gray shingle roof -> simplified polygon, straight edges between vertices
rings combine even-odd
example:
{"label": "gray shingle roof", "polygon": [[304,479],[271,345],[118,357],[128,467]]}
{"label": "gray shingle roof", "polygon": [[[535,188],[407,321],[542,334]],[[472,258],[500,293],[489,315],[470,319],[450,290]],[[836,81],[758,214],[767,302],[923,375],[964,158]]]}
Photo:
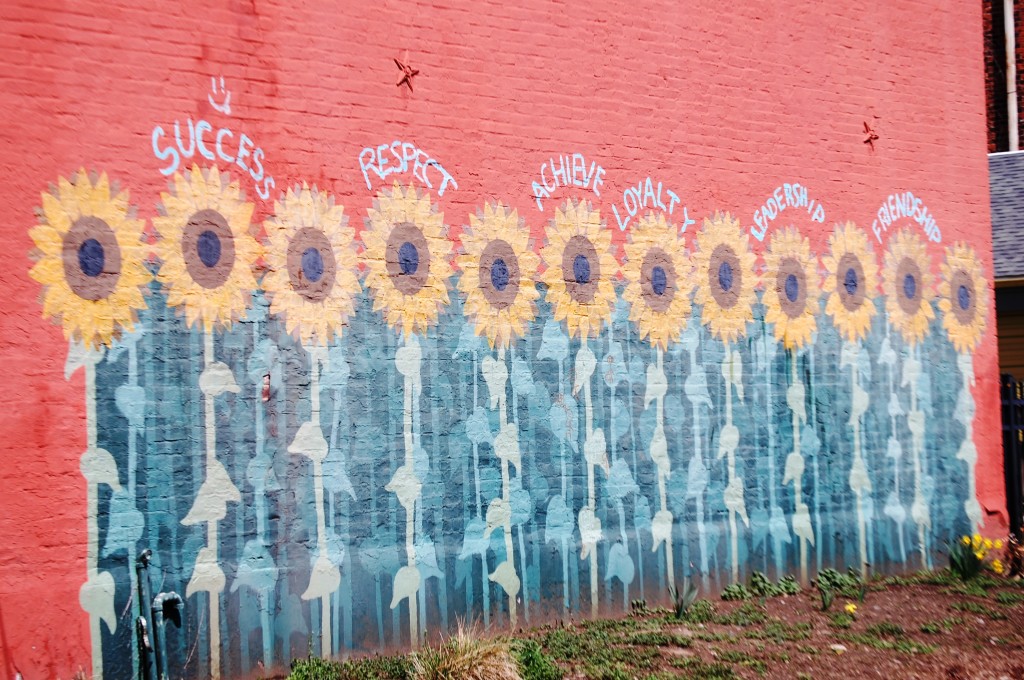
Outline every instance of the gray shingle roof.
{"label": "gray shingle roof", "polygon": [[1024,152],[989,154],[990,187],[993,243],[994,275],[996,279],[1024,277]]}

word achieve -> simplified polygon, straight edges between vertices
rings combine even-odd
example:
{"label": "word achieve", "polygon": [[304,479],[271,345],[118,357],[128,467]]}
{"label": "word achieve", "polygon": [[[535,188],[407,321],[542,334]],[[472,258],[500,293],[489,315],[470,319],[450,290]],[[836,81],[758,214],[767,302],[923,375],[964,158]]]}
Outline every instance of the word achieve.
{"label": "word achieve", "polygon": [[[625,220],[621,217],[616,204],[611,207],[617,221],[620,231],[624,231],[632,218],[642,209],[658,209],[672,216],[676,204],[680,203],[679,195],[665,187],[663,196],[663,185],[660,181],[655,184],[649,176],[635,186],[628,187],[624,190],[622,204],[624,208]],[[696,222],[688,217],[688,208],[683,205],[683,222],[679,233],[685,233],[687,226]],[[664,203],[667,197],[668,204]]]}
{"label": "word achieve", "polygon": [[887,231],[890,226],[898,220],[904,218],[910,218],[920,225],[930,241],[941,244],[941,233],[935,219],[920,199],[914,196],[912,192],[908,191],[903,193],[890,195],[877,211],[877,218],[873,221],[872,230],[878,242],[882,243],[882,233]]}
{"label": "word achieve", "polygon": [[753,217],[756,227],[751,227],[750,232],[759,241],[763,241],[770,225],[786,208],[805,208],[812,221],[822,223],[825,219],[825,211],[821,204],[813,199],[808,199],[808,188],[796,183],[784,183],[773,191],[761,207],[755,210]]}
{"label": "word achieve", "polygon": [[[159,125],[154,127],[151,138],[153,151],[156,158],[163,161],[169,161],[168,165],[160,169],[161,174],[168,176],[174,173],[183,159],[191,159],[197,151],[200,156],[211,161],[221,160],[227,163],[233,163],[249,174],[254,182],[257,193],[262,200],[267,200],[275,183],[273,177],[266,175],[262,162],[264,155],[262,148],[254,147],[254,142],[244,133],[239,134],[237,144],[234,143],[234,133],[228,128],[218,128],[215,134],[212,125],[204,119],[194,122],[190,117],[187,122],[188,126],[188,145],[183,142],[179,120],[174,123],[174,145],[167,139],[165,147],[162,142],[165,137],[165,130]],[[212,139],[213,149],[208,145]]]}
{"label": "word achieve", "polygon": [[436,171],[440,180],[437,195],[442,197],[449,183],[457,190],[458,185],[450,174],[434,159],[411,143],[396,140],[388,144],[365,148],[359,153],[358,161],[368,189],[372,189],[369,170],[382,180],[393,174],[403,174],[411,169],[413,177],[430,189],[434,188],[429,171]]}
{"label": "word achieve", "polygon": [[[540,182],[532,181],[532,191],[539,210],[543,212],[542,199],[548,198],[561,186],[574,186],[584,188],[590,188],[596,196],[600,197],[599,185],[603,184],[604,168],[592,161],[588,169],[583,154],[573,153],[572,155],[560,156],[558,164],[552,159],[542,165],[540,171]],[[546,175],[550,166],[551,179],[550,184]]]}

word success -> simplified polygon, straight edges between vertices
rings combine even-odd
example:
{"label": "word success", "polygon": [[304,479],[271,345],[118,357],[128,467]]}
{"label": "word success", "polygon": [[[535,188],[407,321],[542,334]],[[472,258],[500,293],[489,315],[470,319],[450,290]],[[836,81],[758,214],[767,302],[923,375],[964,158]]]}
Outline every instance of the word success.
{"label": "word success", "polygon": [[[595,162],[591,162],[588,168],[583,154],[573,152],[572,156],[559,156],[558,165],[551,159],[540,167],[540,182],[533,181],[532,186],[533,195],[537,203],[538,210],[543,211],[541,199],[548,198],[561,186],[574,186],[584,188],[590,188],[596,196],[600,197],[599,185],[603,184],[604,168]],[[550,184],[547,176],[550,172]]]}
{"label": "word success", "polygon": [[249,174],[255,184],[256,192],[262,200],[267,200],[275,183],[274,178],[266,174],[262,163],[265,152],[244,133],[239,134],[236,142],[234,132],[228,128],[222,127],[214,131],[213,127],[206,119],[194,122],[190,117],[187,121],[188,137],[187,143],[183,140],[180,123],[176,120],[174,124],[174,143],[165,138],[165,131],[159,124],[153,128],[151,139],[153,152],[156,158],[170,163],[159,170],[166,177],[175,172],[183,159],[190,159],[197,153],[208,160],[233,163]]}
{"label": "word success", "polygon": [[449,183],[457,190],[458,185],[450,174],[434,159],[411,143],[396,140],[388,144],[365,148],[359,153],[358,161],[368,189],[373,190],[369,174],[370,170],[381,180],[392,174],[403,174],[411,170],[413,177],[430,189],[435,188],[429,174],[435,174],[439,184],[437,195],[442,197]]}
{"label": "word success", "polygon": [[825,219],[825,211],[822,205],[813,199],[808,199],[808,188],[796,183],[784,183],[773,191],[761,207],[755,210],[753,217],[756,227],[751,227],[750,232],[759,241],[763,241],[770,225],[786,208],[805,208],[812,221],[822,223]]}
{"label": "word success", "polygon": [[903,193],[890,195],[877,211],[877,218],[873,221],[872,230],[878,242],[882,243],[882,233],[898,220],[904,218],[912,219],[921,226],[930,241],[941,244],[941,233],[935,219],[923,202],[908,191]]}
{"label": "word success", "polygon": [[[635,186],[628,187],[624,190],[622,204],[624,209],[625,221],[620,215],[617,204],[612,206],[612,210],[617,220],[620,231],[624,231],[632,218],[642,209],[658,209],[672,216],[676,204],[681,203],[677,193],[665,188],[663,197],[663,185],[660,181],[655,184],[649,176]],[[689,224],[694,224],[694,220],[688,217],[687,207],[683,205],[683,222],[679,233],[684,233]]]}

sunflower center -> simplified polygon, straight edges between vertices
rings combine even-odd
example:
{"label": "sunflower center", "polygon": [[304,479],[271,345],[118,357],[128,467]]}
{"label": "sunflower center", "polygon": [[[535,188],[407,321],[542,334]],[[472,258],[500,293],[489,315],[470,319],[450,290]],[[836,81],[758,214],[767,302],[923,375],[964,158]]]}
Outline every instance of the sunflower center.
{"label": "sunflower center", "polygon": [[574,257],[573,264],[573,269],[574,279],[577,284],[586,284],[590,282],[591,271],[590,270],[590,263],[587,257],[582,254],[578,254]]}
{"label": "sunflower center", "polygon": [[916,280],[913,274],[908,273],[904,276],[903,285],[903,290],[906,297],[912,299],[915,297],[917,285]]}
{"label": "sunflower center", "polygon": [[959,305],[962,310],[966,310],[969,308],[971,301],[971,294],[965,285],[960,285],[957,291],[957,300]]}
{"label": "sunflower center", "polygon": [[492,284],[497,291],[504,291],[508,285],[510,280],[508,268],[504,260],[500,258],[496,258],[491,266],[490,275]]}
{"label": "sunflower center", "polygon": [[406,241],[399,248],[398,257],[399,255],[399,264],[402,274],[407,275],[415,274],[419,266],[419,253],[415,246],[410,242]]}
{"label": "sunflower center", "polygon": [[667,275],[664,268],[660,266],[656,266],[652,269],[651,276],[651,286],[654,293],[659,296],[664,295],[667,288]]}
{"label": "sunflower center", "polygon": [[210,230],[205,230],[199,236],[197,242],[197,252],[202,263],[208,267],[214,267],[219,262],[221,255],[221,242],[217,234]]}
{"label": "sunflower center", "polygon": [[331,294],[336,279],[337,265],[332,244],[322,230],[312,227],[303,227],[290,237],[287,249],[287,272],[292,290],[307,301],[313,303],[321,303]]}
{"label": "sunflower center", "polygon": [[301,259],[301,265],[305,278],[314,283],[318,282],[324,274],[324,262],[319,250],[313,247],[309,247],[303,253]]}
{"label": "sunflower center", "polygon": [[115,233],[105,221],[92,216],[84,216],[76,220],[63,238],[62,256],[65,279],[72,292],[83,299],[94,301],[105,299],[116,289],[121,270],[121,254]]}
{"label": "sunflower center", "polygon": [[89,238],[82,242],[78,251],[78,260],[81,271],[88,277],[95,277],[102,273],[105,260],[104,250],[102,245],[94,238]]}
{"label": "sunflower center", "polygon": [[785,280],[784,286],[785,294],[790,302],[796,302],[799,295],[799,284],[795,275],[793,274],[788,274]]}
{"label": "sunflower center", "polygon": [[718,270],[718,279],[720,287],[723,291],[728,292],[731,290],[733,283],[733,269],[730,263],[726,261],[720,263]]}
{"label": "sunflower center", "polygon": [[853,295],[856,293],[858,286],[858,277],[855,268],[851,267],[846,270],[843,284],[848,295]]}

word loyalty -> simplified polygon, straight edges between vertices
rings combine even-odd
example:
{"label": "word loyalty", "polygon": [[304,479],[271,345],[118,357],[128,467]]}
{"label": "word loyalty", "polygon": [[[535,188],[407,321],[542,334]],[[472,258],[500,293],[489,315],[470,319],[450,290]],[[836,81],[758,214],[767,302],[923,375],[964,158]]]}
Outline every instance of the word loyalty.
{"label": "word loyalty", "polygon": [[825,219],[825,211],[822,205],[813,199],[808,199],[808,188],[796,183],[784,183],[773,191],[761,207],[755,210],[753,217],[756,227],[751,227],[751,234],[760,241],[764,240],[771,222],[775,220],[786,208],[805,208],[812,221],[822,223]]}
{"label": "word loyalty", "polygon": [[[561,186],[574,186],[584,188],[590,188],[596,196],[600,197],[599,185],[603,184],[604,168],[595,162],[591,162],[588,170],[583,154],[574,153],[570,156],[559,156],[558,165],[551,159],[542,165],[540,171],[540,182],[532,182],[532,191],[539,210],[543,212],[542,199],[548,198]],[[547,176],[548,172],[551,176],[550,183]]]}
{"label": "word loyalty", "polygon": [[[658,209],[672,216],[676,204],[681,203],[677,193],[665,188],[663,196],[663,185],[660,181],[655,184],[649,176],[635,186],[628,187],[624,190],[622,203],[626,219],[622,219],[616,205],[611,206],[617,221],[620,231],[624,231],[632,218],[642,209]],[[679,233],[684,233],[689,224],[694,224],[694,220],[688,217],[687,207],[683,205],[683,222]]]}

